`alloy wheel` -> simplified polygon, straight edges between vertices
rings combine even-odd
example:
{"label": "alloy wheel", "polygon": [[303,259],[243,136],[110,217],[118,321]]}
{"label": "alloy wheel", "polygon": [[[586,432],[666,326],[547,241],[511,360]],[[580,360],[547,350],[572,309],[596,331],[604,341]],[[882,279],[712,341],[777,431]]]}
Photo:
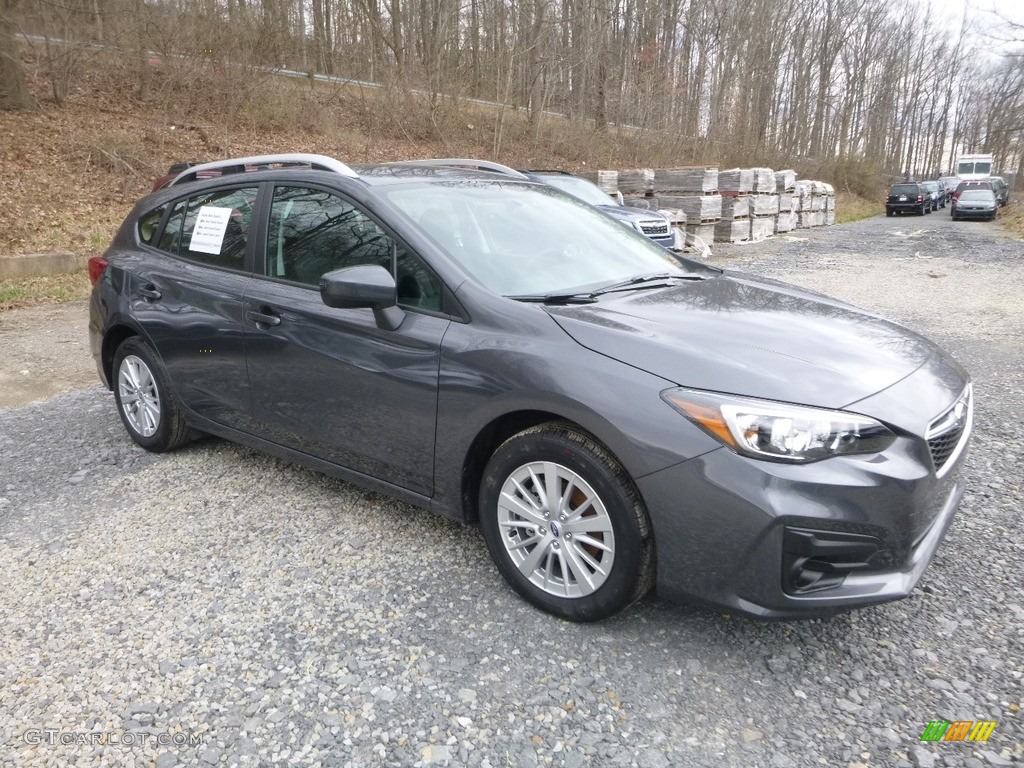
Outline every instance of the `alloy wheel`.
{"label": "alloy wheel", "polygon": [[152,437],[156,432],[160,423],[161,407],[159,391],[153,373],[145,362],[137,355],[128,355],[122,360],[118,373],[118,383],[120,404],[125,417],[131,428],[143,437]]}
{"label": "alloy wheel", "polygon": [[501,488],[498,505],[498,524],[507,554],[519,571],[537,588],[555,597],[578,598],[592,594],[603,585],[611,572],[615,556],[615,540],[610,517],[604,504],[592,487],[576,472],[556,462],[538,461],[521,466],[509,475]]}

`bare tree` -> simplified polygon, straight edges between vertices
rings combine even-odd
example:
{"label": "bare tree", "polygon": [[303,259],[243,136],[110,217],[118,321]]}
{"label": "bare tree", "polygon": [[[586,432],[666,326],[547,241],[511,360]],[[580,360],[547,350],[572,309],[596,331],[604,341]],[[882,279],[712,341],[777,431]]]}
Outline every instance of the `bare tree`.
{"label": "bare tree", "polygon": [[15,38],[16,29],[13,16],[18,0],[0,0],[0,109],[9,110],[18,110],[34,108],[35,103],[28,90],[24,70],[21,63],[18,43]]}

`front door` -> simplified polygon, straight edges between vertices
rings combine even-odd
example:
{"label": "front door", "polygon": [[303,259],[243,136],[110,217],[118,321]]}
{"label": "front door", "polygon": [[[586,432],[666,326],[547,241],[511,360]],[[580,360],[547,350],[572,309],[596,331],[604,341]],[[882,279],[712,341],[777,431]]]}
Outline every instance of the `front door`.
{"label": "front door", "polygon": [[[262,437],[424,495],[432,494],[440,343],[451,320],[440,313],[440,282],[358,207],[334,193],[314,188],[279,186],[274,189],[264,255],[266,276],[252,280],[244,297],[246,357],[253,400],[253,413]],[[408,314],[396,332],[379,328],[370,309],[333,309],[322,303],[317,285],[323,272],[360,264],[381,264],[398,276],[400,300]]]}

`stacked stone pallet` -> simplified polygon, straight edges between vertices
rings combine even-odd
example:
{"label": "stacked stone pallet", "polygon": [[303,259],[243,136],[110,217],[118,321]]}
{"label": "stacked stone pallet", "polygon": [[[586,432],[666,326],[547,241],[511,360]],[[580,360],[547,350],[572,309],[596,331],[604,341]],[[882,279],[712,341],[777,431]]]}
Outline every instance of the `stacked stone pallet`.
{"label": "stacked stone pallet", "polygon": [[779,212],[775,221],[775,234],[788,232],[797,228],[798,199],[796,195],[796,172],[792,170],[775,171],[776,193],[779,197]]}
{"label": "stacked stone pallet", "polygon": [[617,171],[617,188],[622,197],[623,205],[646,210],[657,211],[661,207],[658,199],[653,193],[654,169],[632,169]]}
{"label": "stacked stone pallet", "polygon": [[754,192],[754,173],[753,169],[741,169],[737,168],[719,172],[719,191],[724,196],[736,196],[742,194],[750,194]]}
{"label": "stacked stone pallet", "polygon": [[709,167],[685,167],[683,168],[659,169],[654,171],[653,194],[657,197],[660,211],[672,218],[683,221],[683,226],[687,235],[695,236],[710,244],[715,238],[715,224],[722,218],[722,199],[718,192],[718,169]]}
{"label": "stacked stone pallet", "polygon": [[647,196],[653,194],[655,173],[653,169],[642,169],[621,170],[617,172],[617,188],[623,195],[640,196]]}
{"label": "stacked stone pallet", "polygon": [[776,183],[776,192],[781,195],[794,193],[796,189],[796,172],[792,170],[779,171],[774,174]]}
{"label": "stacked stone pallet", "polygon": [[775,234],[788,232],[797,228],[797,214],[796,210],[797,198],[792,192],[783,192],[779,194],[779,213],[775,220]]}
{"label": "stacked stone pallet", "polygon": [[719,172],[717,168],[703,167],[685,167],[683,168],[659,169],[654,170],[654,192],[668,192],[700,195],[717,193],[719,185]]}
{"label": "stacked stone pallet", "polygon": [[798,181],[794,170],[774,171],[770,168],[732,169],[722,171],[708,167],[683,167],[666,169],[634,169],[619,171],[600,170],[582,174],[612,196],[620,196],[625,205],[646,210],[657,211],[667,216],[675,228],[708,242],[756,242],[793,229],[833,224],[835,220],[835,191],[830,185],[817,181]]}
{"label": "stacked stone pallet", "polygon": [[771,182],[771,193],[754,194],[751,199],[751,234],[749,239],[753,242],[757,242],[774,236],[779,212],[779,196],[773,192],[775,187],[773,171],[766,169]]}
{"label": "stacked stone pallet", "polygon": [[612,170],[598,170],[590,172],[584,172],[579,175],[591,181],[608,194],[614,196],[618,193],[618,171]]}
{"label": "stacked stone pallet", "polygon": [[774,237],[779,210],[779,196],[776,191],[777,185],[774,171],[770,168],[753,168],[751,171],[754,193],[751,199],[751,224],[750,242],[757,242]]}
{"label": "stacked stone pallet", "polygon": [[753,178],[753,191],[757,194],[774,194],[776,191],[776,184],[774,171],[769,168],[753,168],[751,171]]}
{"label": "stacked stone pallet", "polygon": [[746,241],[750,239],[751,229],[750,224],[752,195],[745,195],[727,196],[722,197],[722,219],[714,225],[714,241],[719,242],[726,242],[733,243]]}
{"label": "stacked stone pallet", "polygon": [[834,225],[836,216],[836,205],[835,190],[833,186],[824,182],[825,192],[825,225]]}
{"label": "stacked stone pallet", "polygon": [[797,228],[807,228],[825,225],[825,189],[821,182],[803,180],[796,183],[796,194],[799,201],[797,219]]}

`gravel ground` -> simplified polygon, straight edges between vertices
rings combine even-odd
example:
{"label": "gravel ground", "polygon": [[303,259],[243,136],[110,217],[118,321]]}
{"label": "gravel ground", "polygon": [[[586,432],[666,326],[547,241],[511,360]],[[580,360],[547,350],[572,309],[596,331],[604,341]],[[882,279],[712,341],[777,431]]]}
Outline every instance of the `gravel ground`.
{"label": "gravel ground", "polygon": [[[942,213],[921,218],[874,219],[749,246],[717,247],[713,262],[791,281],[853,301],[926,333],[950,349],[975,375],[978,419],[964,503],[947,539],[911,599],[823,620],[768,624],[649,599],[620,617],[597,625],[566,624],[529,608],[510,592],[489,562],[480,533],[238,446],[210,439],[160,458],[133,447],[116,416],[112,396],[96,387],[0,412],[0,766],[352,765],[597,766],[1003,766],[1024,764],[1024,625],[1021,444],[1013,432],[1023,421],[1024,245],[986,224],[956,223]],[[999,721],[988,743],[920,743],[925,725],[933,719]]]}

